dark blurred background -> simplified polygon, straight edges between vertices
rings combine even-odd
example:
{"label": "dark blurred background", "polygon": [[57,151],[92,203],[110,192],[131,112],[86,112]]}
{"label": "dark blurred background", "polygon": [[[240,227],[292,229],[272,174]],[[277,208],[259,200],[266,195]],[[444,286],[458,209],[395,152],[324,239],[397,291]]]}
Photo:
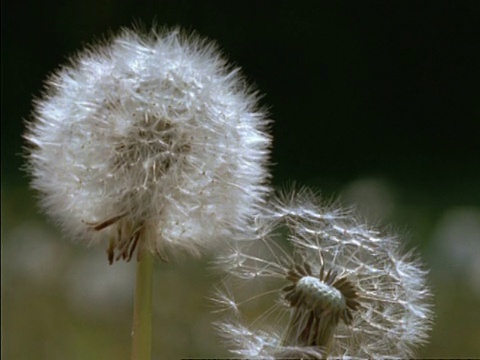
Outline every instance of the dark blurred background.
{"label": "dark blurred background", "polygon": [[[243,69],[244,74],[264,95],[261,102],[270,109],[274,141],[272,162],[273,184],[279,187],[289,181],[316,187],[328,198],[339,197],[345,205],[355,204],[371,221],[394,225],[404,236],[408,247],[416,246],[431,269],[431,282],[435,292],[436,318],[431,343],[418,353],[424,357],[480,357],[480,147],[480,1],[158,1],[108,0],[56,1],[7,1],[1,3],[2,289],[2,356],[6,359],[129,359],[130,345],[131,291],[134,279],[132,264],[109,267],[100,248],[87,249],[64,240],[56,228],[37,212],[34,193],[27,189],[28,177],[18,169],[22,166],[22,131],[32,109],[32,97],[40,95],[43,79],[82,47],[131,23],[178,25],[217,41],[228,58]],[[204,298],[215,279],[207,273],[205,261],[191,260],[177,264],[156,266],[154,358],[206,357],[228,355],[211,331],[208,303]]]}

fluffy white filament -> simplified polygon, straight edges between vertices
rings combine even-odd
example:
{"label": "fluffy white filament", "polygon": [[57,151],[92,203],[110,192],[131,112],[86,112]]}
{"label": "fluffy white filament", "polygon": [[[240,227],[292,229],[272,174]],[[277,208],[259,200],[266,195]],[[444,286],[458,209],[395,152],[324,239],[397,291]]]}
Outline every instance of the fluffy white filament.
{"label": "fluffy white filament", "polygon": [[256,214],[266,188],[266,166],[270,138],[265,132],[267,121],[264,114],[258,107],[256,98],[236,69],[229,67],[214,45],[194,35],[187,35],[176,29],[172,31],[154,32],[145,35],[126,29],[110,41],[90,48],[80,53],[48,79],[43,96],[36,101],[33,117],[27,130],[29,169],[33,175],[32,186],[40,192],[42,207],[74,238],[96,243],[103,239],[110,239],[114,248],[128,257],[125,249],[140,237],[150,250],[163,254],[181,249],[197,254],[216,240],[247,228],[250,221]]}
{"label": "fluffy white filament", "polygon": [[[431,294],[426,284],[426,273],[414,255],[403,253],[399,239],[362,224],[353,212],[325,206],[314,192],[305,189],[298,191],[287,191],[272,199],[270,206],[259,219],[259,232],[257,238],[233,244],[231,251],[219,259],[219,265],[230,274],[213,299],[229,316],[218,324],[219,332],[229,343],[233,352],[247,358],[279,359],[284,358],[411,358],[415,347],[425,342],[432,322],[430,299]],[[336,296],[326,296],[327,290]]]}

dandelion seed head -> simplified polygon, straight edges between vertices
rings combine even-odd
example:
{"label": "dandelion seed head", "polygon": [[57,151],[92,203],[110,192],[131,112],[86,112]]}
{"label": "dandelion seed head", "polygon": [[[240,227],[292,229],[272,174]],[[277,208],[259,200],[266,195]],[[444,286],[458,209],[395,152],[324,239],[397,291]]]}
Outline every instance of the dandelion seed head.
{"label": "dandelion seed head", "polygon": [[33,176],[32,186],[39,191],[43,208],[75,239],[89,240],[93,243],[110,239],[109,257],[113,258],[115,252],[129,259],[139,237],[152,250],[163,254],[183,250],[196,255],[220,238],[248,228],[268,188],[266,168],[270,138],[265,132],[268,122],[258,104],[258,97],[248,86],[238,70],[229,66],[214,44],[195,35],[188,35],[178,29],[151,32],[144,34],[126,29],[110,40],[79,53],[68,64],[54,73],[46,83],[44,95],[35,102],[34,112],[25,137],[28,141],[28,167]]}
{"label": "dandelion seed head", "polygon": [[[431,294],[426,283],[426,272],[414,252],[403,253],[399,238],[364,224],[352,210],[341,210],[325,205],[314,192],[305,189],[278,195],[271,200],[262,220],[269,232],[264,232],[252,241],[238,242],[235,251],[236,266],[226,266],[228,254],[219,263],[229,274],[227,281],[230,297],[235,297],[237,304],[235,315],[228,318],[230,327],[241,326],[249,331],[250,335],[236,338],[231,350],[239,354],[243,351],[245,357],[269,357],[279,359],[281,354],[314,358],[406,358],[414,356],[414,349],[427,341],[432,321]],[[264,293],[251,294],[246,290],[254,286],[255,281],[267,284]],[[252,350],[251,341],[256,336],[260,344],[269,344]],[[246,304],[256,303],[255,317]],[[309,198],[303,209],[301,204],[305,198]],[[228,340],[231,334],[221,333]],[[248,274],[254,275],[247,282]]]}
{"label": "dandelion seed head", "polygon": [[334,311],[340,311],[346,308],[346,303],[345,299],[340,291],[334,287],[328,285],[321,281],[319,278],[308,275],[300,278],[296,284],[296,289],[304,299],[306,306],[311,309],[316,309],[318,304],[325,303],[332,307]]}

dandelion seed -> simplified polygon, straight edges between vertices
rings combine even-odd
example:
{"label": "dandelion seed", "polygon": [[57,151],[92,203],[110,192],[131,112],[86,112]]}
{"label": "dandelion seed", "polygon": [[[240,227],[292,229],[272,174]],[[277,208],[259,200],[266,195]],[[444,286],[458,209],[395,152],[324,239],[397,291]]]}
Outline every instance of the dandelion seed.
{"label": "dandelion seed", "polygon": [[[224,286],[229,290],[217,295],[224,302],[236,302],[235,310],[226,320],[217,324],[221,334],[230,343],[232,352],[248,358],[266,358],[270,359],[291,358],[407,358],[412,356],[415,347],[426,342],[432,319],[430,300],[431,295],[426,284],[426,273],[413,253],[402,254],[399,239],[368,227],[357,220],[353,211],[342,211],[333,206],[324,206],[314,192],[304,189],[282,193],[272,200],[269,207],[259,219],[259,237],[252,241],[238,242],[232,246],[232,252],[219,260],[219,265],[229,273]],[[252,321],[247,321],[258,308],[267,309]]]}
{"label": "dandelion seed", "polygon": [[131,30],[125,30],[111,40],[79,53],[70,63],[53,74],[47,82],[43,96],[36,101],[33,117],[25,137],[28,141],[28,167],[33,176],[32,186],[40,192],[42,206],[72,238],[93,242],[108,241],[108,258],[110,262],[121,259],[130,260],[139,245],[164,257],[182,250],[196,255],[222,237],[231,237],[239,230],[245,230],[255,215],[266,191],[266,166],[270,137],[264,132],[268,122],[257,104],[257,99],[237,70],[230,67],[213,44],[194,35],[188,35],[177,29],[141,35]]}

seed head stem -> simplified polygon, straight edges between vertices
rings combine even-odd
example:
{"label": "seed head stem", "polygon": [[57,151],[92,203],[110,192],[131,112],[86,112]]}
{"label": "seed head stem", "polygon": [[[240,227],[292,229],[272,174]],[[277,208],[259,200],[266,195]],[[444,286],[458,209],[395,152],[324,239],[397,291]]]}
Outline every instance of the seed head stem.
{"label": "seed head stem", "polygon": [[136,275],[136,284],[134,304],[134,311],[132,337],[132,360],[151,360],[152,326],[152,294],[153,254],[147,249],[142,246],[139,250],[139,254],[137,262]]}

